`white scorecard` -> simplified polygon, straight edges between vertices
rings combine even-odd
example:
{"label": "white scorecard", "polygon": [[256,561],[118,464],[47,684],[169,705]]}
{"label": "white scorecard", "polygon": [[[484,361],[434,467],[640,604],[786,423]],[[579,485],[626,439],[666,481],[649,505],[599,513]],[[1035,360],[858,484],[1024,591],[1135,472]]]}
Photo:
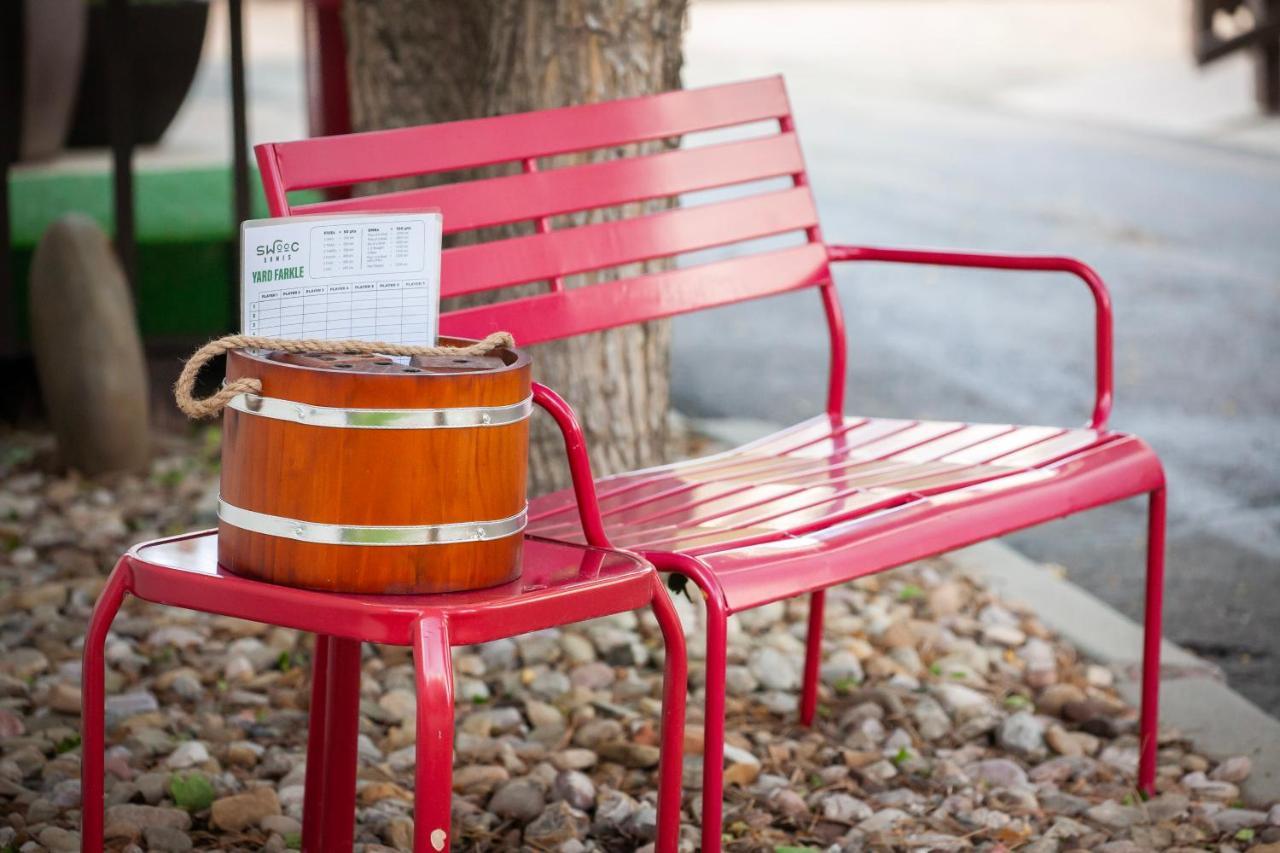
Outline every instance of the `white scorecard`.
{"label": "white scorecard", "polygon": [[439,312],[442,216],[436,211],[401,214],[358,214],[301,216],[245,221],[242,228],[241,305],[243,334],[283,338],[354,339],[429,346],[436,344]]}

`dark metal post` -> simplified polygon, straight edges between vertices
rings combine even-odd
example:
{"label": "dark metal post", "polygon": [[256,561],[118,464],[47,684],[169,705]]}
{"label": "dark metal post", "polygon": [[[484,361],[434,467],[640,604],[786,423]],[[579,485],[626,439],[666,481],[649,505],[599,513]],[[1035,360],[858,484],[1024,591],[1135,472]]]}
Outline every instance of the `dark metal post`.
{"label": "dark metal post", "polygon": [[113,164],[116,250],[126,276],[136,295],[137,281],[132,156],[134,137],[133,73],[132,68],[134,60],[129,43],[129,0],[108,0],[106,22],[111,49],[107,51],[110,119],[110,134]]}
{"label": "dark metal post", "polygon": [[[1254,57],[1255,98],[1261,112],[1265,114],[1280,114],[1280,0],[1192,0],[1192,15],[1193,54],[1198,64],[1203,65],[1240,50],[1248,49]],[[1221,37],[1215,33],[1213,23],[1217,12],[1234,13],[1242,4],[1252,13],[1253,23],[1250,28],[1226,37]]]}
{"label": "dark metal post", "polygon": [[17,351],[16,290],[12,273],[12,242],[9,191],[9,172],[11,164],[17,161],[20,147],[22,90],[25,76],[22,59],[25,29],[24,2],[11,2],[0,5],[0,55],[3,59],[0,69],[0,113],[10,125],[0,130],[0,207],[0,357]]}
{"label": "dark metal post", "polygon": [[[233,241],[237,247],[235,268],[239,271],[238,254],[239,224],[250,217],[249,176],[246,101],[246,83],[242,19],[242,0],[228,0],[229,21],[233,142],[233,172],[234,192],[233,225],[235,233]],[[231,327],[238,330],[240,324],[239,283],[237,275],[229,285],[229,303]]]}
{"label": "dark metal post", "polygon": [[[1271,115],[1280,114],[1280,35],[1255,45],[1255,54],[1256,98],[1260,110],[1265,114]],[[1266,10],[1260,22],[1274,26],[1280,24],[1280,0],[1266,0],[1265,7],[1260,0],[1255,6],[1255,10]]]}
{"label": "dark metal post", "polygon": [[17,323],[16,292],[12,271],[12,240],[10,214],[9,185],[9,171],[10,163],[7,154],[0,163],[3,173],[0,179],[0,357],[17,350]]}

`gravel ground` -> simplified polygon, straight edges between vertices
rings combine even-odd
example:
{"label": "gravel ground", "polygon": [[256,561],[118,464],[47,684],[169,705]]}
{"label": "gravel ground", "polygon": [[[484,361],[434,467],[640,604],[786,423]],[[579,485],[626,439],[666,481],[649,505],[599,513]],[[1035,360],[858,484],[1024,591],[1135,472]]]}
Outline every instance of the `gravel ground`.
{"label": "gravel ground", "polygon": [[[1112,672],[1082,660],[1038,621],[935,560],[835,589],[829,594],[820,718],[813,731],[794,724],[803,647],[804,604],[772,605],[735,618],[731,627],[725,843],[733,851],[982,850],[1062,851],[1241,850],[1280,852],[1280,806],[1241,803],[1238,785],[1251,771],[1243,756],[1214,764],[1172,730],[1162,734],[1158,796],[1145,802],[1132,788],[1137,752],[1135,714],[1112,691]],[[280,850],[299,847],[310,640],[292,631],[132,602],[121,612],[108,645],[108,829],[110,850]],[[459,701],[454,788],[455,850],[643,850],[653,836],[661,655],[656,626],[647,614],[628,615],[454,651]],[[130,543],[208,523],[215,483],[216,430],[169,440],[148,475],[89,480],[54,474],[48,438],[8,432],[0,439],[0,851],[76,850],[79,842],[79,650],[89,611],[112,561]],[[356,850],[410,849],[412,837],[413,676],[406,648],[365,646]],[[699,806],[702,661],[698,607],[679,596],[676,602],[691,632],[691,711],[685,772],[685,848],[695,850]]]}

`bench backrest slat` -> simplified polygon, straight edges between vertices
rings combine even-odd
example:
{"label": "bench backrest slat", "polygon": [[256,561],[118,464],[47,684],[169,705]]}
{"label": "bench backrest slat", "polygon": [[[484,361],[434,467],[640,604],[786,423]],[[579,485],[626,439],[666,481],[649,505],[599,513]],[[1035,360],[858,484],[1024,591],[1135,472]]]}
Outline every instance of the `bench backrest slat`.
{"label": "bench backrest slat", "polygon": [[811,243],[762,255],[739,257],[694,267],[681,268],[578,289],[540,294],[520,299],[453,311],[449,315],[449,334],[479,339],[494,331],[510,331],[521,344],[534,344],[777,294],[820,283],[828,276],[825,247]]}
{"label": "bench backrest slat", "polygon": [[679,136],[689,133],[785,117],[791,113],[782,80],[777,77],[732,84],[532,112],[406,128],[324,137],[273,145],[285,190],[312,189],[471,168]]}
{"label": "bench backrest slat", "polygon": [[312,214],[369,211],[416,210],[435,207],[446,211],[445,234],[670,196],[799,173],[805,169],[798,142],[793,132],[778,135],[560,168],[381,194],[351,197],[293,206],[293,214]]}
{"label": "bench backrest slat", "polygon": [[812,227],[818,220],[808,189],[800,187],[713,204],[675,209],[647,215],[448,249],[443,253],[441,270],[442,296],[459,295],[664,257]]}

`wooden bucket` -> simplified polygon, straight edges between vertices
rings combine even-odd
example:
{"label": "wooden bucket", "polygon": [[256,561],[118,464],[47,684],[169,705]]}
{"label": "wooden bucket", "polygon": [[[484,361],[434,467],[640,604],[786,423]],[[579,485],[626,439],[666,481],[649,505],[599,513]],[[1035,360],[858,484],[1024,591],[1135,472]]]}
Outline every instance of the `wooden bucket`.
{"label": "wooden bucket", "polygon": [[[251,377],[262,381],[261,395],[238,395],[224,411],[219,519],[219,563],[231,572],[290,586],[355,593],[432,593],[480,588],[508,582],[518,576],[526,515],[528,420],[531,412],[530,359],[523,351],[503,348],[482,356],[413,357],[408,364],[387,357],[247,350],[228,353],[227,378]],[[441,344],[462,346],[470,342],[445,338]]]}

